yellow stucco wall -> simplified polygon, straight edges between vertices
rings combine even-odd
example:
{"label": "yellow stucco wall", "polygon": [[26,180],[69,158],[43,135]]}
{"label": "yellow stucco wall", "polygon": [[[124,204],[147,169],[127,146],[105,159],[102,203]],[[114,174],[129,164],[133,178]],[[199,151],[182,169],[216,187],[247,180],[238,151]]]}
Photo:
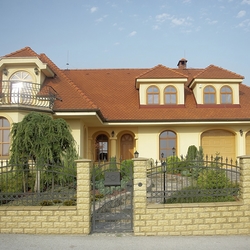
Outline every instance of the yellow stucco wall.
{"label": "yellow stucco wall", "polygon": [[186,155],[189,146],[194,145],[198,148],[201,146],[201,136],[203,132],[213,129],[221,129],[229,131],[235,134],[235,155],[237,156],[245,154],[245,133],[241,137],[239,130],[248,131],[249,127],[242,125],[243,126],[227,125],[228,126],[222,125],[216,125],[212,126],[204,125],[197,126],[193,125],[183,125],[182,126],[178,125],[174,126],[162,126],[140,127],[138,129],[138,145],[137,149],[140,154],[140,156],[145,157],[149,157],[155,159],[159,159],[159,137],[161,132],[165,130],[170,130],[176,133],[177,137],[176,154],[179,156],[183,155],[184,156]]}
{"label": "yellow stucco wall", "polygon": [[76,142],[77,151],[78,153],[80,158],[85,157],[86,157],[84,154],[84,140],[87,140],[87,138],[84,138],[84,124],[82,120],[80,119],[65,119],[67,123],[68,123],[71,130],[71,132]]}
{"label": "yellow stucco wall", "polygon": [[[165,130],[170,130],[176,133],[177,137],[176,152],[177,156],[185,156],[190,145],[194,145],[198,148],[201,144],[201,136],[203,132],[213,129],[221,129],[230,131],[235,138],[235,156],[244,155],[246,152],[246,141],[245,136],[248,131],[250,131],[250,126],[242,123],[242,125],[232,123],[231,125],[226,123],[220,124],[200,124],[200,125],[180,123],[173,125],[165,124],[167,125],[146,125],[134,126],[130,125],[126,126],[114,126],[90,127],[86,126],[84,120],[79,118],[66,119],[66,121],[69,125],[76,143],[77,150],[81,158],[82,157],[94,159],[94,141],[97,134],[105,133],[110,140],[109,149],[110,156],[115,156],[119,158],[121,154],[120,149],[120,140],[122,135],[127,133],[134,137],[134,151],[138,151],[142,157],[147,157],[155,159],[159,159],[159,134]],[[0,116],[6,117],[12,125],[13,122],[19,122],[30,112],[26,111],[20,112],[12,111],[14,112],[0,112]],[[110,136],[113,130],[115,134],[113,138]],[[243,136],[240,135],[240,130],[243,130]]]}

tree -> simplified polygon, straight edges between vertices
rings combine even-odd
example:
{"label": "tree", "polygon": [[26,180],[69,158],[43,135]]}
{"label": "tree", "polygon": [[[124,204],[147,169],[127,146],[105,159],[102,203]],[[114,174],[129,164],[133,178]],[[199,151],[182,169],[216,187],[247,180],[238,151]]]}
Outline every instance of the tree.
{"label": "tree", "polygon": [[67,160],[67,164],[74,164],[74,161],[77,157],[77,153],[74,140],[69,127],[65,120],[61,119],[54,119],[48,115],[36,112],[32,112],[27,115],[24,118],[21,122],[14,123],[11,129],[12,143],[10,151],[11,151],[10,163],[15,164],[18,166],[22,166],[22,169],[28,168],[28,161],[33,159],[40,170],[48,164],[53,167],[53,164],[61,164]]}

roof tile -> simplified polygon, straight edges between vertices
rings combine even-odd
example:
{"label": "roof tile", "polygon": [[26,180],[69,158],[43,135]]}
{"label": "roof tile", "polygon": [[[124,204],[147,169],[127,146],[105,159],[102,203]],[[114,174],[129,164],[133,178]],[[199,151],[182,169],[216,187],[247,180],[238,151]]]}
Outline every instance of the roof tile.
{"label": "roof tile", "polygon": [[207,67],[201,72],[195,76],[194,77],[194,78],[205,79],[244,79],[244,77],[231,71],[227,70],[217,66],[214,65],[210,65]]}
{"label": "roof tile", "polygon": [[150,69],[147,71],[138,76],[137,79],[142,79],[159,78],[186,78],[187,76],[182,73],[169,68],[160,64],[154,67],[155,68]]}

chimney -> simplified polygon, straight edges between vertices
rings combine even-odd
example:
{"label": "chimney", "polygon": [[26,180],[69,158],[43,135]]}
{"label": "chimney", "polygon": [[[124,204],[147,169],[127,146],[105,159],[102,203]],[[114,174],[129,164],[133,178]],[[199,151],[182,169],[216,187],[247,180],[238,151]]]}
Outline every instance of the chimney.
{"label": "chimney", "polygon": [[187,60],[185,58],[181,58],[183,59],[180,59],[177,65],[179,69],[186,69],[187,65]]}

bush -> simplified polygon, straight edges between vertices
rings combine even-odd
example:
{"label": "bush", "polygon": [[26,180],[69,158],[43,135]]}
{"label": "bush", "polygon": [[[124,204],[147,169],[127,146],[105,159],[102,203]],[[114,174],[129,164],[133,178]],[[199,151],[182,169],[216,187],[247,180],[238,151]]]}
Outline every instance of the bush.
{"label": "bush", "polygon": [[173,174],[177,174],[181,172],[181,163],[180,159],[176,156],[170,156],[166,158],[166,169],[167,173]]}
{"label": "bush", "polygon": [[216,169],[205,169],[200,173],[198,178],[197,181],[197,186],[201,188],[208,189],[221,189],[226,188],[231,186],[231,182],[227,177],[225,171],[225,170],[218,168]]}
{"label": "bush", "polygon": [[197,157],[197,153],[198,151],[195,145],[190,145],[192,146],[189,146],[187,154],[186,159],[192,161],[196,159]]}
{"label": "bush", "polygon": [[166,201],[166,203],[190,203],[217,202],[221,202],[236,201],[236,196],[232,195],[231,190],[223,189],[217,190],[201,189],[198,187],[187,187],[172,194]]}
{"label": "bush", "polygon": [[51,201],[45,200],[39,203],[41,204],[39,205],[44,206],[52,206],[53,204],[53,202]]}
{"label": "bush", "polygon": [[120,169],[121,174],[121,178],[124,179],[130,179],[131,175],[132,177],[133,165],[133,161],[131,160],[126,160],[122,161]]}
{"label": "bush", "polygon": [[76,201],[74,200],[67,200],[63,202],[63,205],[68,206],[75,206],[76,205]]}

